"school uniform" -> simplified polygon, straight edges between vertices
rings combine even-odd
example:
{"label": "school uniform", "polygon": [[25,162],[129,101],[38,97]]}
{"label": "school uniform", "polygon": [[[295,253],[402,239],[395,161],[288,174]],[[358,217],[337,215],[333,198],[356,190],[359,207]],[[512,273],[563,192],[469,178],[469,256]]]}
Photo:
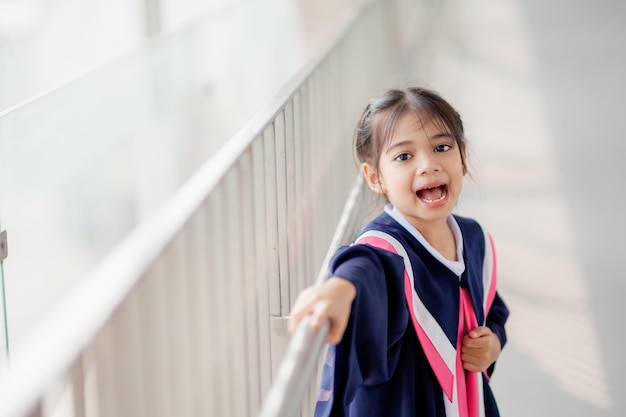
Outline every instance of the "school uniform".
{"label": "school uniform", "polygon": [[447,220],[456,237],[458,261],[448,261],[431,247],[416,229],[391,206],[387,206],[384,212],[366,227],[356,244],[340,248],[329,263],[330,275],[344,278],[356,285],[356,294],[347,328],[340,344],[329,347],[325,360],[315,417],[335,416],[372,417],[381,416],[404,417],[495,417],[500,415],[488,381],[494,367],[483,373],[465,372],[460,361],[460,345],[463,335],[478,325],[486,325],[496,334],[503,347],[506,342],[505,324],[509,311],[496,291],[495,256],[491,240],[475,220],[453,215]]}

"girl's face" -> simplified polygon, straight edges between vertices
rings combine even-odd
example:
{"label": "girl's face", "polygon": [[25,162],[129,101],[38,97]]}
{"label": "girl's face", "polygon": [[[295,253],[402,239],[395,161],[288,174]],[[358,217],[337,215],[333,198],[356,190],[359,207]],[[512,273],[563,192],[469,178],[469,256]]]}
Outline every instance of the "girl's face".
{"label": "girl's face", "polygon": [[399,118],[394,132],[389,142],[384,144],[380,154],[378,168],[367,163],[363,164],[363,172],[370,187],[376,192],[386,195],[390,203],[414,226],[419,230],[425,230],[438,222],[444,224],[458,201],[462,187],[464,174],[465,146],[460,147],[442,123],[435,123],[429,118],[422,122],[418,116],[412,112],[406,112]]}

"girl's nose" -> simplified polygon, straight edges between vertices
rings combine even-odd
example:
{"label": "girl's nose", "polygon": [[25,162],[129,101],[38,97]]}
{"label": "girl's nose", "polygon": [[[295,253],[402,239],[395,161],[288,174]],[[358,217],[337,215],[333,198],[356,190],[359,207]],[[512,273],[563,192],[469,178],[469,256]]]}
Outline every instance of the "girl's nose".
{"label": "girl's nose", "polygon": [[420,175],[427,174],[433,172],[440,171],[440,166],[438,160],[434,154],[423,154],[417,157],[417,174]]}

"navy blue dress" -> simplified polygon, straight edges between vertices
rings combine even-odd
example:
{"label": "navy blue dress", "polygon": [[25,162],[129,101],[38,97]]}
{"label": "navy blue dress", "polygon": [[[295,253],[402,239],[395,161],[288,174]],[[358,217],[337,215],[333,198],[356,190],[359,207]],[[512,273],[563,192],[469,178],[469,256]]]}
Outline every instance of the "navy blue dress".
{"label": "navy blue dress", "polygon": [[[315,417],[342,416],[445,417],[446,413],[442,388],[427,358],[412,323],[404,291],[405,265],[402,256],[364,243],[339,248],[329,265],[330,275],[342,277],[351,281],[357,290],[348,325],[342,340],[337,346],[329,346],[325,362]],[[465,266],[461,279],[439,261],[414,237],[390,216],[383,212],[363,230],[379,230],[391,235],[404,246],[410,258],[414,276],[416,290],[452,345],[456,346],[458,336],[460,287],[468,287],[479,324],[484,323],[499,337],[502,347],[506,342],[505,324],[509,310],[496,292],[486,319],[483,310],[483,261],[485,257],[485,235],[477,221],[454,215],[463,237],[463,251]],[[497,406],[486,377],[483,382],[485,416],[490,417],[499,416]],[[493,366],[486,372],[491,375]]]}

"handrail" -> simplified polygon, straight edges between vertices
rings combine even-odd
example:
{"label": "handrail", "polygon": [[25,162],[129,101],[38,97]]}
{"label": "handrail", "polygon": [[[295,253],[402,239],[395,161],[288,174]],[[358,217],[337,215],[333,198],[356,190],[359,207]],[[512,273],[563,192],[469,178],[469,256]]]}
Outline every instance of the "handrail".
{"label": "handrail", "polygon": [[289,344],[287,351],[281,364],[276,378],[267,396],[262,410],[258,417],[290,417],[298,415],[304,395],[309,384],[318,359],[322,351],[325,339],[329,329],[329,321],[325,322],[319,330],[313,329],[309,322],[309,318],[305,317],[300,323]]}
{"label": "handrail", "polygon": [[[297,416],[300,409],[306,389],[310,383],[331,323],[327,321],[318,329],[313,329],[309,322],[309,317],[305,317],[299,324],[289,344],[279,368],[277,376],[265,400],[259,417],[290,417]],[[338,247],[352,240],[359,224],[358,220],[364,217],[357,211],[364,208],[362,202],[365,192],[363,176],[359,175],[347,201],[334,236],[315,285],[321,285],[328,277],[328,262]]]}

